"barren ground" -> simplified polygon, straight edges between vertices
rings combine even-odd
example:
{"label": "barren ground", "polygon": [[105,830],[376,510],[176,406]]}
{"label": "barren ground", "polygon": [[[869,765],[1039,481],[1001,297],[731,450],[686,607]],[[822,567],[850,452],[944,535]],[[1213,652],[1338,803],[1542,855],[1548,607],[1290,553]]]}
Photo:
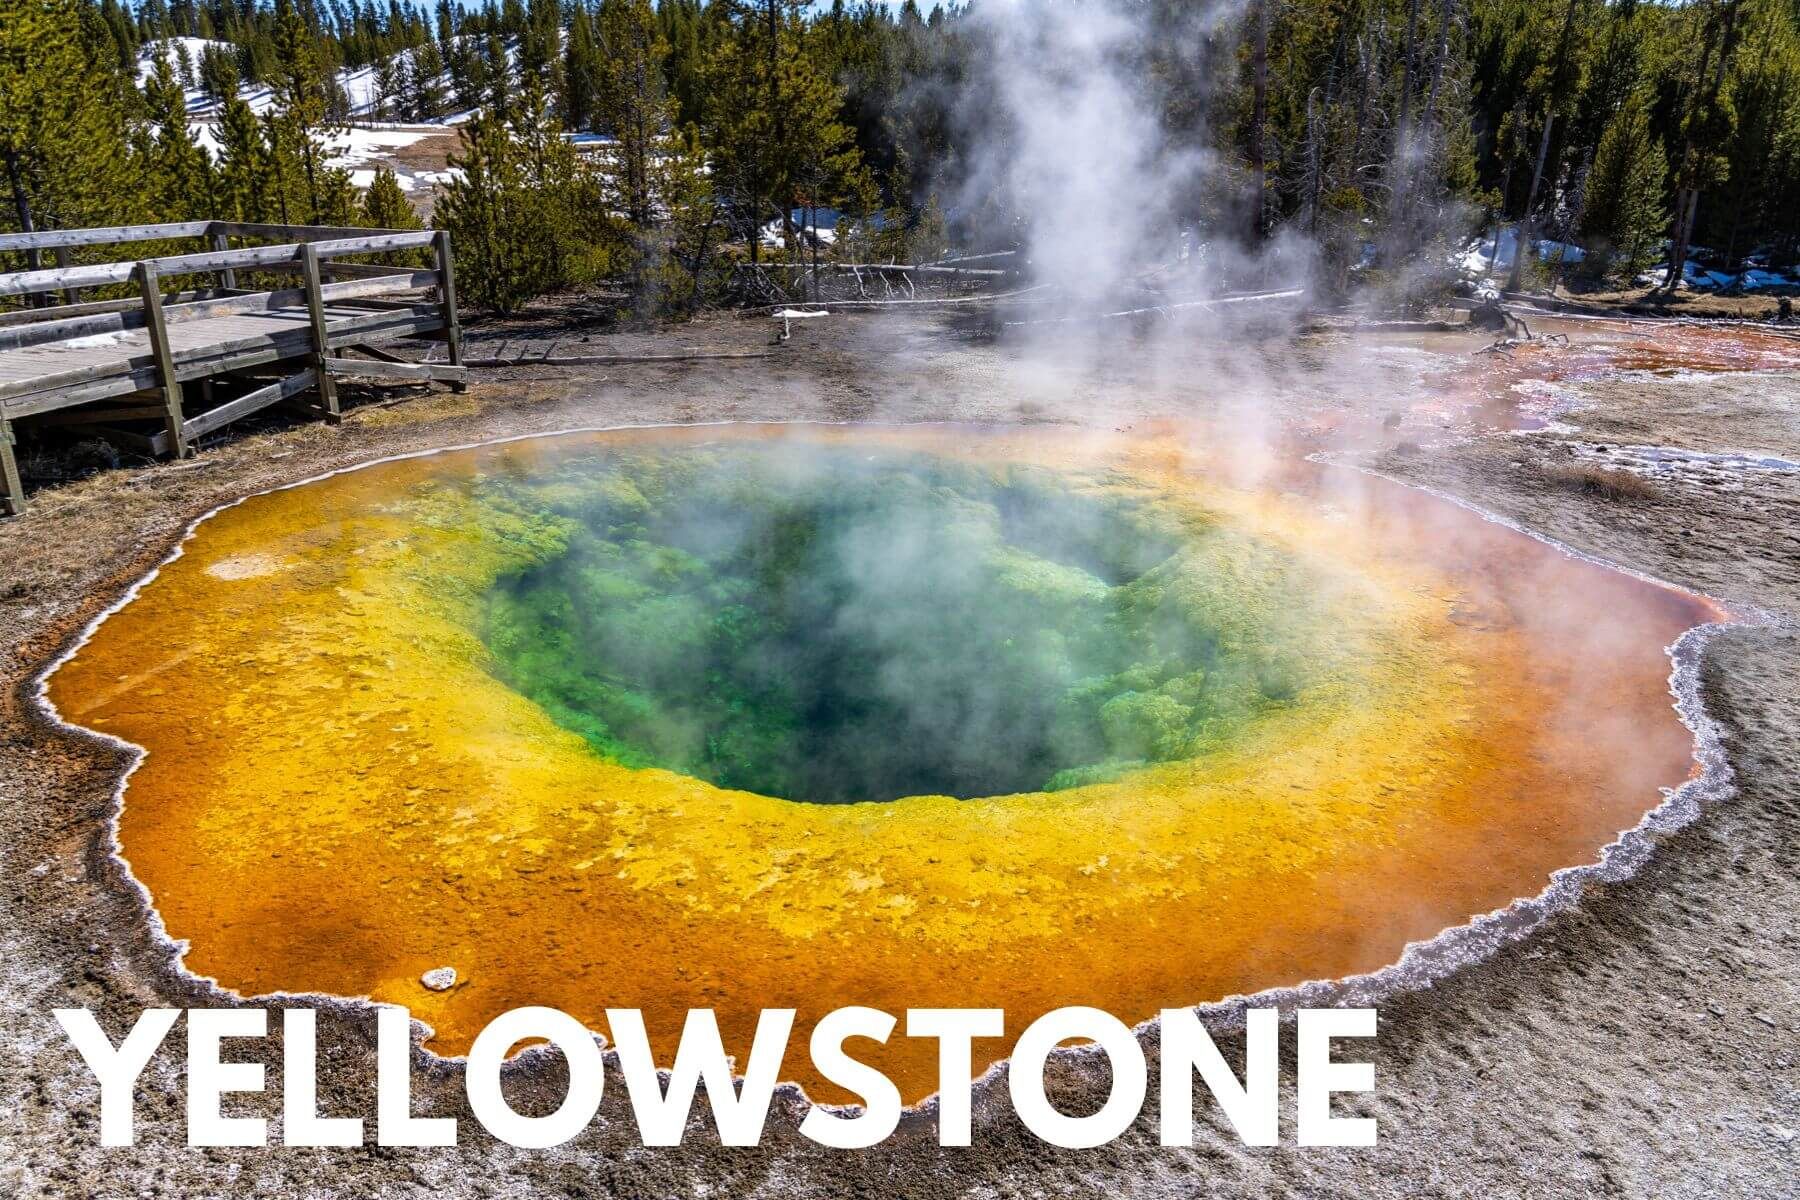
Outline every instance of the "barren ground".
{"label": "barren ground", "polygon": [[1682,317],[1715,320],[1743,320],[1762,321],[1777,318],[1784,293],[1768,290],[1757,290],[1740,293],[1684,290],[1671,294],[1662,293],[1654,286],[1618,287],[1612,284],[1590,285],[1577,282],[1548,294],[1548,299],[1601,312],[1625,311],[1646,316]]}
{"label": "barren ground", "polygon": [[[0,855],[0,1192],[25,1196],[909,1196],[1776,1197],[1800,1188],[1800,608],[1800,473],[1694,460],[1631,500],[1585,492],[1550,467],[1639,456],[1643,446],[1800,459],[1800,371],[1624,376],[1582,385],[1552,433],[1479,435],[1478,421],[1419,404],[1419,371],[1470,361],[1502,378],[1601,336],[1659,339],[1654,326],[1623,333],[1571,322],[1572,348],[1469,359],[1488,337],[1446,334],[1313,335],[1302,340],[1188,340],[1161,361],[1123,345],[1102,364],[1038,358],[962,335],[951,318],[813,321],[773,358],[607,368],[519,368],[482,374],[464,396],[441,392],[356,409],[341,426],[273,426],[206,450],[194,462],[112,472],[36,495],[27,516],[0,525]],[[136,1150],[99,1149],[97,1088],[49,1015],[55,1006],[91,1006],[115,1038],[144,1006],[224,1004],[175,972],[106,851],[119,752],[46,727],[32,701],[35,676],[90,618],[165,554],[194,516],[245,492],[402,451],[577,425],[751,419],[1078,421],[1107,427],[1240,405],[1253,389],[1262,399],[1242,419],[1273,416],[1323,448],[1352,442],[1382,471],[1449,492],[1584,551],[1776,616],[1772,626],[1734,630],[1712,642],[1703,667],[1707,707],[1723,724],[1740,791],[1664,842],[1635,879],[1590,891],[1580,906],[1472,969],[1382,1006],[1376,1092],[1339,1108],[1381,1119],[1382,1144],[1370,1150],[1243,1149],[1204,1104],[1194,1148],[1157,1146],[1154,1103],[1123,1140],[1093,1151],[1053,1150],[1025,1134],[996,1085],[978,1098],[974,1149],[940,1151],[927,1121],[912,1119],[885,1145],[860,1153],[825,1151],[798,1138],[798,1104],[779,1100],[761,1148],[726,1149],[697,1127],[678,1150],[638,1148],[619,1078],[610,1077],[600,1121],[577,1142],[546,1153],[508,1149],[479,1133],[452,1068],[427,1068],[415,1085],[417,1111],[461,1116],[463,1143],[453,1150],[204,1150],[185,1147],[179,1045],[165,1046],[140,1081]],[[371,1112],[373,1017],[348,1012],[321,1018],[321,1099],[328,1112]],[[664,335],[594,339],[607,350],[761,347],[767,323],[717,319]],[[1106,1081],[1064,1060],[1056,1092],[1066,1111],[1090,1110]],[[259,1049],[273,1097],[240,1110],[277,1117],[281,1053],[274,1037]],[[513,1093],[561,1093],[553,1070]]]}

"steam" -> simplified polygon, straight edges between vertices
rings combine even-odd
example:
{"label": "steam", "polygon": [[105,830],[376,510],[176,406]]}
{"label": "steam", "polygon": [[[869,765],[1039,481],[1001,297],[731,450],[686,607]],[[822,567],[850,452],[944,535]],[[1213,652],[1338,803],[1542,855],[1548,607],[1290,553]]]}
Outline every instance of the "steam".
{"label": "steam", "polygon": [[1254,239],[1250,180],[1212,149],[1212,131],[1205,126],[1216,86],[1236,70],[1232,52],[1246,11],[1244,0],[1223,0],[1186,6],[1131,5],[1112,0],[1069,0],[1063,3],[997,0],[974,9],[978,75],[957,96],[964,136],[971,146],[959,178],[938,181],[954,199],[952,208],[978,235],[1004,229],[1019,241],[1030,261],[1033,277],[1074,308],[1102,309],[1178,303],[1235,289],[1305,284],[1313,257],[1308,247],[1284,235],[1263,243]]}
{"label": "steam", "polygon": [[[920,794],[979,796],[1080,785],[1201,752],[1269,708],[1286,705],[1300,685],[1299,639],[1249,627],[1248,612],[1288,617],[1307,608],[1312,595],[1266,553],[1040,471],[987,472],[923,458],[854,454],[781,444],[753,454],[707,449],[668,459],[632,455],[575,461],[542,496],[554,554],[493,594],[484,631],[500,676],[607,757],[631,766],[664,766],[731,788],[823,802],[878,800]],[[533,504],[532,492],[502,482],[506,506]]]}
{"label": "steam", "polygon": [[964,186],[972,196],[995,195],[1020,223],[1024,243],[1039,278],[1071,294],[1115,292],[1133,272],[1178,250],[1171,236],[1182,206],[1179,193],[1199,175],[1205,159],[1191,150],[1175,153],[1166,144],[1144,80],[1131,78],[1127,67],[1141,40],[1119,7],[1087,0],[1071,5],[1030,5],[1010,0],[981,10],[990,53],[984,55],[998,109],[978,140],[992,143],[973,159],[980,169]]}

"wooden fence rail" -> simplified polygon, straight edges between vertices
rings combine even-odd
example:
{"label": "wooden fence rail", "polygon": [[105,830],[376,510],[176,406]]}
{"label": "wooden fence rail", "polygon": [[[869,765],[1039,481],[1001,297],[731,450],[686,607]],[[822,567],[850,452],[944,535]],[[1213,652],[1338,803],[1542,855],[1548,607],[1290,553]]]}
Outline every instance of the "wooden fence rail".
{"label": "wooden fence rail", "polygon": [[38,231],[29,233],[0,234],[0,252],[13,252],[98,245],[124,244],[138,242],[198,238],[208,235],[215,223],[200,221],[112,227]]}
{"label": "wooden fence rail", "polygon": [[0,274],[0,296],[38,294],[126,283],[132,279],[141,263],[154,263],[159,273],[165,276],[222,272],[237,269],[293,269],[304,246],[322,259],[351,254],[382,253],[431,247],[436,236],[431,230],[367,234],[359,237],[308,241],[99,264],[24,271]]}
{"label": "wooden fence rail", "polygon": [[383,231],[351,226],[318,226],[219,221],[184,222],[38,231],[26,233],[0,234],[0,253],[15,253],[24,251],[194,239],[211,245],[215,238],[253,238],[289,242],[355,238],[378,232],[410,232],[406,231]]}
{"label": "wooden fence rail", "polygon": [[[191,452],[195,439],[274,403],[295,404],[300,393],[315,389],[320,403],[303,407],[332,421],[339,415],[336,378],[353,376],[395,380],[448,382],[460,391],[464,378],[449,234],[442,231],[375,230],[227,222],[191,222],[0,235],[0,253],[24,253],[31,262],[52,250],[59,266],[0,273],[0,297],[18,297],[40,306],[0,313],[0,509],[22,512],[25,497],[15,456],[14,422],[25,417],[54,424],[82,424],[133,446],[179,457]],[[196,252],[73,264],[70,250],[194,239],[206,248]],[[416,365],[374,348],[382,342],[423,335],[447,342],[448,361]],[[207,402],[218,379],[252,386],[242,394],[190,416],[183,384],[198,381]],[[298,275],[298,285],[248,292],[238,288],[239,273]],[[343,257],[429,252],[429,267],[334,261]],[[164,430],[153,436],[106,428],[105,422],[137,420],[160,416]],[[91,301],[82,298],[88,289],[133,285],[135,296]],[[277,363],[299,359],[305,369],[268,381],[253,378]],[[216,286],[169,290],[168,281],[211,275]],[[394,296],[435,291],[430,303],[394,300]],[[374,364],[343,357],[352,348],[369,354]],[[108,402],[105,410],[67,410]],[[266,243],[232,247],[233,238]],[[60,292],[64,303],[45,303]]]}

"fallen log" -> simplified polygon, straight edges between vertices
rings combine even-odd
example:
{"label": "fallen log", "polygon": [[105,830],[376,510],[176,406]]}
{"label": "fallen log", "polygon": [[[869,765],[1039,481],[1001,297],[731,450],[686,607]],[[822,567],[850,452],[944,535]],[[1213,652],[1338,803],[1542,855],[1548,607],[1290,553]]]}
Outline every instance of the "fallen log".
{"label": "fallen log", "polygon": [[[827,262],[815,265],[808,263],[765,262],[755,265],[763,270],[792,270],[840,273],[855,273],[860,271],[881,272],[885,271],[980,276],[1006,276],[1018,274],[1014,270],[999,268],[970,268],[945,264],[849,263]],[[752,264],[743,263],[734,265],[734,270],[745,271],[752,269]]]}
{"label": "fallen log", "polygon": [[[936,298],[932,297],[876,300],[836,300],[821,302],[837,309],[863,309],[897,307],[949,306],[988,303],[1016,298],[1044,291],[1052,285],[1040,284],[1004,293],[983,293],[965,296]],[[790,307],[792,302],[761,306],[762,309],[775,310]]]}
{"label": "fallen log", "polygon": [[711,352],[676,354],[614,355],[580,355],[533,358],[528,360],[491,358],[465,358],[461,364],[466,367],[567,366],[602,365],[766,358],[774,353],[769,350]]}
{"label": "fallen log", "polygon": [[1228,306],[1298,298],[1305,295],[1305,289],[1294,288],[1285,290],[1201,299],[1109,312],[1005,322],[1006,326],[1059,324],[1150,315],[1167,315],[1173,312],[1191,309],[1208,309]]}
{"label": "fallen log", "polygon": [[363,360],[327,357],[323,363],[326,373],[331,377],[365,378],[426,383],[434,381],[461,383],[465,377],[464,367],[460,365]]}
{"label": "fallen log", "polygon": [[979,254],[950,257],[932,261],[925,266],[950,266],[964,263],[982,261],[1015,256],[1018,250],[1004,250]]}

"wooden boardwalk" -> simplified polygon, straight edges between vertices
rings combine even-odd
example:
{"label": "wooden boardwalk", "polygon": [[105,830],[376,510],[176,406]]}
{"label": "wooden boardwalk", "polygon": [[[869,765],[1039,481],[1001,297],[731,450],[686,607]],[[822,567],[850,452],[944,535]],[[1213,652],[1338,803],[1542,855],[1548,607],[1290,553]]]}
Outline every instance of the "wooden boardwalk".
{"label": "wooden boardwalk", "polygon": [[[75,424],[137,451],[184,456],[199,437],[272,404],[298,406],[332,421],[338,416],[337,378],[446,382],[460,388],[464,378],[449,239],[443,232],[358,230],[205,222],[0,236],[0,252],[25,253],[29,269],[0,275],[0,297],[16,296],[39,306],[0,312],[0,503],[12,514],[22,510],[25,496],[12,449],[17,421],[33,428]],[[199,238],[208,252],[68,266],[71,248]],[[442,340],[448,352],[445,362],[409,362],[378,348],[385,342],[420,338]],[[337,260],[425,251],[435,259],[430,269]],[[239,278],[299,275],[298,286],[239,289]],[[169,281],[200,276],[216,281],[210,287],[169,293]],[[98,288],[126,296],[90,301],[85,296]],[[40,266],[45,249],[58,255],[59,267]],[[231,238],[277,242],[231,248]],[[142,422],[161,424],[157,433],[143,433]],[[44,307],[42,300],[55,294],[62,303]]]}

